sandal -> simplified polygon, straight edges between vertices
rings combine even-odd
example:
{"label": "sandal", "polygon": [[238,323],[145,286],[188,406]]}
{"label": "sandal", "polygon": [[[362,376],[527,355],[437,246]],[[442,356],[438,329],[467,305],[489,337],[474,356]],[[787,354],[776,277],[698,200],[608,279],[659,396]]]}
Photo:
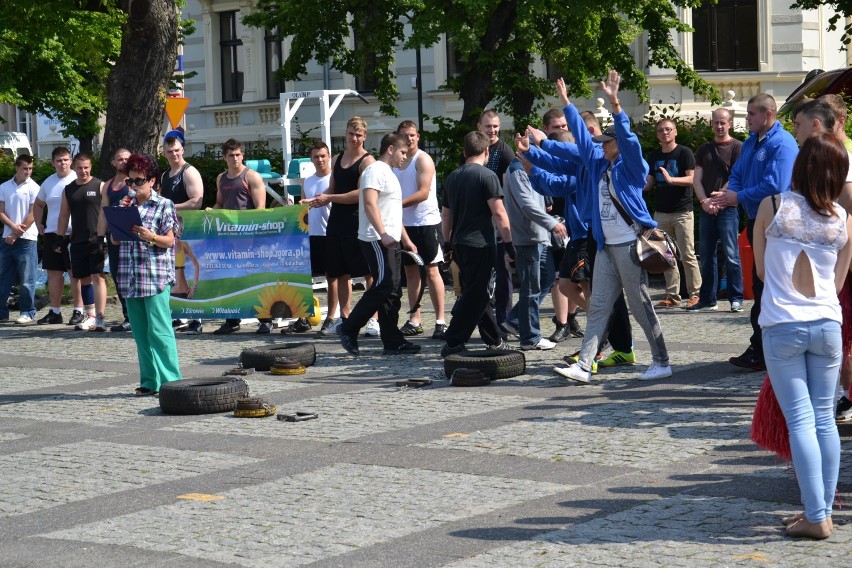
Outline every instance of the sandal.
{"label": "sandal", "polygon": [[134,394],[137,396],[148,396],[160,394],[156,391],[154,391],[150,389],[142,387],[140,387],[135,389]]}

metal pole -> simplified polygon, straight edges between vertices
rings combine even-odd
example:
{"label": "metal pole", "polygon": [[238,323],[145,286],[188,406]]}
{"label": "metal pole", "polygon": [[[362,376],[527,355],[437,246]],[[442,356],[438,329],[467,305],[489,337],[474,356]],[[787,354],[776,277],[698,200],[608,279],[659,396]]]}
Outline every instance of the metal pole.
{"label": "metal pole", "polygon": [[[423,132],[423,104],[422,81],[421,56],[421,51],[419,47],[416,50],[416,73],[417,95],[418,119],[418,132]],[[422,138],[419,144],[422,150],[423,144]]]}

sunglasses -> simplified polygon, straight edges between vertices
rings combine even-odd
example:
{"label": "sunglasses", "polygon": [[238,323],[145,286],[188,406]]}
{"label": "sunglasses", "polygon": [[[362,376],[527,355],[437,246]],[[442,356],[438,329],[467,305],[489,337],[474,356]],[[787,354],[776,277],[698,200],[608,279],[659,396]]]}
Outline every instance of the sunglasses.
{"label": "sunglasses", "polygon": [[127,185],[131,186],[135,185],[135,186],[139,187],[143,185],[148,181],[147,179],[143,177],[138,177],[140,178],[128,178],[126,179]]}

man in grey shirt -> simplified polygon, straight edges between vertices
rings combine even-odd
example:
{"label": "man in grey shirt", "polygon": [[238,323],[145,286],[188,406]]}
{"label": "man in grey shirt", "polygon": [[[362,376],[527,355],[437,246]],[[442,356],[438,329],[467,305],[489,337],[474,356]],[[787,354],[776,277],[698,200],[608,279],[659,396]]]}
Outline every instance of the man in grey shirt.
{"label": "man in grey shirt", "polygon": [[516,268],[521,285],[518,301],[509,313],[503,325],[509,331],[518,332],[522,350],[540,350],[553,349],[557,344],[541,336],[539,310],[541,302],[550,292],[555,276],[555,264],[551,248],[551,233],[563,239],[567,236],[567,228],[547,213],[544,197],[533,190],[526,172],[520,161],[515,159],[506,171],[505,206],[508,214],[516,256]]}

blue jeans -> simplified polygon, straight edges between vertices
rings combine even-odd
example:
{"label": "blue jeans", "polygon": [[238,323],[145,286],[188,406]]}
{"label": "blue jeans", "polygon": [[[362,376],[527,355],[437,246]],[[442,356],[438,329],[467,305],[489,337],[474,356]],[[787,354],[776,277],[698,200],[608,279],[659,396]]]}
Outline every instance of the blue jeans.
{"label": "blue jeans", "polygon": [[839,472],[840,454],[840,440],[834,419],[835,409],[834,397],[839,375],[842,355],[841,325],[837,322],[824,319],[818,321],[785,323],[762,328],[765,362],[775,394],[788,426],[793,462],[806,518],[812,522],[821,522],[831,514]]}
{"label": "blue jeans", "polygon": [[7,302],[16,274],[20,280],[19,295],[20,314],[34,317],[36,313],[35,306],[35,288],[36,272],[38,261],[36,241],[20,238],[11,245],[7,244],[5,240],[0,240],[0,319],[9,319],[9,314]]}
{"label": "blue jeans", "polygon": [[550,292],[555,278],[555,264],[550,246],[543,244],[532,245],[515,245],[516,255],[516,268],[521,285],[517,304],[512,308],[507,317],[507,322],[518,327],[521,346],[535,346],[541,338],[539,309],[542,302]]}
{"label": "blue jeans", "polygon": [[699,249],[702,283],[699,296],[700,303],[712,305],[717,303],[718,275],[716,249],[716,241],[721,241],[725,257],[727,288],[727,297],[730,302],[743,302],[743,286],[742,269],[739,256],[738,240],[739,220],[739,211],[737,207],[727,207],[715,215],[710,215],[702,210],[700,216],[699,236],[700,240]]}

